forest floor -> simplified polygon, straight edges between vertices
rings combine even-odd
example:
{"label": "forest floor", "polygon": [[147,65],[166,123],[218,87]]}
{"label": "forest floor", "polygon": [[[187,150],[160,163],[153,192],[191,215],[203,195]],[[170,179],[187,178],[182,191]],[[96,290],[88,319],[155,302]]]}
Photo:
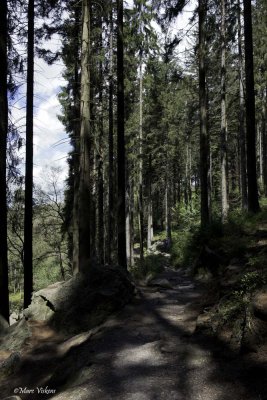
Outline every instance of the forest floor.
{"label": "forest floor", "polygon": [[[23,367],[18,370],[17,374],[4,383],[0,389],[1,396],[12,395],[15,388],[34,389],[34,393],[22,393],[17,389],[17,395],[23,399],[36,400],[50,398],[54,400],[103,400],[107,399],[155,400],[159,399],[170,400],[267,400],[266,371],[266,357],[259,358],[257,354],[240,356],[217,338],[212,338],[196,331],[197,319],[201,311],[205,290],[204,286],[190,277],[183,269],[177,270],[167,266],[152,284],[138,286],[134,301],[94,331],[81,334],[64,342],[57,338],[49,337],[49,343],[35,344],[25,357]],[[45,339],[45,327],[40,326],[39,331],[35,329],[35,338]],[[53,394],[38,394],[38,388],[46,388],[57,391]],[[263,346],[261,354],[267,354]]]}

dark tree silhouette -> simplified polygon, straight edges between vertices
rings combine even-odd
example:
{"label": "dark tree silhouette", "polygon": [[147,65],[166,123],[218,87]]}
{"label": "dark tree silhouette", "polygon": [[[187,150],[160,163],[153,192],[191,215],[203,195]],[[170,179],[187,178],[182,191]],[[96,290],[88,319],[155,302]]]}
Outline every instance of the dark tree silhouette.
{"label": "dark tree silhouette", "polygon": [[204,226],[208,224],[209,220],[208,179],[209,161],[209,149],[207,125],[207,104],[206,81],[206,37],[205,30],[207,10],[207,0],[199,0],[199,6],[198,10],[199,16],[199,96],[200,118],[200,168],[201,190],[201,225]]}
{"label": "dark tree silhouette", "polygon": [[33,197],[33,105],[34,83],[34,0],[29,0],[28,5],[28,33],[27,56],[27,88],[26,111],[26,160],[25,183],[25,211],[24,234],[24,308],[27,308],[31,302],[31,298],[33,289],[33,274],[32,251],[32,235]]}
{"label": "dark tree silhouette", "polygon": [[9,322],[9,304],[8,281],[8,269],[7,246],[7,210],[6,187],[6,150],[7,142],[8,120],[7,88],[7,0],[2,0],[0,3],[0,80],[0,116],[1,114],[0,123],[0,314]]}
{"label": "dark tree silhouette", "polygon": [[117,82],[118,86],[117,93],[118,110],[117,123],[117,161],[118,169],[117,173],[118,191],[118,207],[117,211],[118,239],[118,263],[123,267],[127,268],[126,245],[126,223],[125,200],[125,148],[124,125],[124,58],[123,53],[124,49],[123,42],[123,0],[117,0],[117,77]]}
{"label": "dark tree silhouette", "polygon": [[255,111],[255,102],[254,79],[253,45],[252,28],[251,0],[244,0],[244,24],[245,46],[245,64],[246,86],[246,125],[247,129],[246,133],[247,141],[247,172],[248,194],[248,210],[251,212],[258,212],[259,210],[258,191],[256,165],[256,134]]}

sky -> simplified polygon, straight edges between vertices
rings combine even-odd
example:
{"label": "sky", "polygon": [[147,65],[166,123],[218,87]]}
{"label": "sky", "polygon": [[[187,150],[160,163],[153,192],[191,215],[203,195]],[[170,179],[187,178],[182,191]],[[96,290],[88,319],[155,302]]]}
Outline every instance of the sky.
{"label": "sky", "polygon": [[[67,165],[66,161],[70,146],[68,143],[68,136],[65,132],[64,128],[58,118],[61,113],[60,105],[58,99],[58,95],[61,89],[66,83],[62,77],[64,66],[60,61],[49,67],[42,59],[35,58],[34,87],[34,169],[33,167],[34,183],[43,185],[46,172],[46,166],[58,167],[62,169],[61,176],[62,183],[67,176]],[[12,111],[11,117],[16,126],[20,126],[23,137],[26,118],[25,113],[25,97],[26,85],[23,85],[17,94],[15,104],[11,107]],[[55,37],[47,45],[51,50],[60,48],[60,43],[59,38]],[[22,147],[20,157],[25,158],[25,147]],[[25,166],[24,159],[22,165],[22,172]]]}
{"label": "sky", "polygon": [[[61,114],[60,105],[58,99],[60,88],[66,84],[62,76],[64,66],[60,60],[51,66],[49,66],[42,60],[36,57],[35,62],[34,111],[34,168],[33,172],[35,184],[44,185],[47,172],[47,167],[57,167],[61,168],[60,179],[63,185],[68,173],[67,156],[71,148],[68,142],[68,136],[57,116]],[[14,105],[12,108],[12,120],[16,125],[21,127],[25,126],[25,84],[20,89]],[[187,30],[188,20],[192,14],[194,7],[194,0],[184,8],[185,12],[178,17],[176,22],[172,23],[170,27],[174,34],[183,29]],[[53,51],[60,47],[60,38],[56,36],[47,43],[46,47]],[[182,54],[190,44],[185,36],[179,47],[178,51]],[[25,156],[25,147],[23,147],[20,154],[22,158]],[[23,161],[22,171],[25,165]]]}

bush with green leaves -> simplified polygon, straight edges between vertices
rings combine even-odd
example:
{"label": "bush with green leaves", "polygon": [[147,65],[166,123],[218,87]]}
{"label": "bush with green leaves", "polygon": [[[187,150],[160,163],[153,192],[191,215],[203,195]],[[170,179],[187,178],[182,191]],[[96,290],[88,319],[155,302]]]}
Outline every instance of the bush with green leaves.
{"label": "bush with green leaves", "polygon": [[149,275],[149,276],[153,277],[160,273],[164,271],[164,266],[166,263],[166,257],[161,254],[148,254],[150,255],[146,255],[144,259],[142,265],[139,259],[137,259],[135,265],[131,267],[131,272],[134,278],[137,279],[142,279]]}

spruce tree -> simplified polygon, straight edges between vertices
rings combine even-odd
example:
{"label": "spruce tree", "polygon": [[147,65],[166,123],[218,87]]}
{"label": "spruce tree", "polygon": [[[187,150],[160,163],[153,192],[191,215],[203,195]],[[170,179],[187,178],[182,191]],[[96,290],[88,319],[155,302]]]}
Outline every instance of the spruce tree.
{"label": "spruce tree", "polygon": [[117,188],[118,192],[117,215],[117,224],[118,236],[117,240],[118,252],[118,262],[121,267],[127,268],[126,245],[126,221],[125,198],[126,194],[125,175],[125,145],[124,122],[124,53],[123,30],[123,0],[117,0],[117,87],[117,160]]}
{"label": "spruce tree", "polygon": [[32,228],[33,220],[33,108],[34,74],[34,12],[35,4],[34,0],[29,0],[28,5],[28,33],[27,56],[27,85],[26,108],[26,160],[25,183],[25,207],[24,230],[24,308],[27,308],[31,302],[31,298],[33,290],[33,273],[32,252],[33,226]]}
{"label": "spruce tree", "polygon": [[7,12],[7,1],[5,0],[0,2],[0,57],[1,61],[0,66],[0,116],[1,114],[0,122],[0,238],[1,236],[0,245],[0,315],[9,322],[9,302],[8,279],[8,268],[7,245],[7,199],[6,192],[7,194],[6,181],[6,156],[8,125],[8,112],[7,89],[7,41],[8,35]]}
{"label": "spruce tree", "polygon": [[251,0],[244,0],[244,24],[245,46],[245,64],[246,86],[246,127],[247,149],[247,171],[248,193],[248,211],[255,213],[259,211],[259,209],[257,175],[256,166],[256,132],[255,109],[254,73],[253,48],[252,25],[252,21]]}

